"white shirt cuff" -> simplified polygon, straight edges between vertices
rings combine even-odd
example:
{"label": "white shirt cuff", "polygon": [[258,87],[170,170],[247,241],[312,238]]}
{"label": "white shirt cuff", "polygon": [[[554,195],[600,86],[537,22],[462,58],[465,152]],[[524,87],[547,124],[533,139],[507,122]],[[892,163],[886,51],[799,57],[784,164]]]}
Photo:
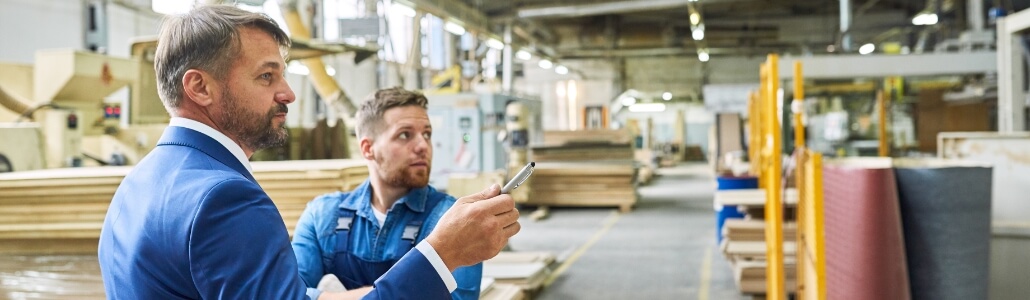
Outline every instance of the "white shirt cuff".
{"label": "white shirt cuff", "polygon": [[457,284],[453,276],[449,271],[446,265],[442,260],[442,259],[433,247],[427,242],[424,240],[417,244],[415,248],[419,250],[427,259],[435,269],[445,284],[449,292],[453,292],[457,289]]}

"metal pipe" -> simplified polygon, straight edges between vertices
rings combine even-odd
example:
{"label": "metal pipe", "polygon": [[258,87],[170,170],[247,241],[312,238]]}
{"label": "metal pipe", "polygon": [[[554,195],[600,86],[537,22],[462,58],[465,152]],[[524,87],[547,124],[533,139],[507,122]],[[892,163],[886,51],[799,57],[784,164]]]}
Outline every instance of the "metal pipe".
{"label": "metal pipe", "polygon": [[975,32],[980,32],[984,30],[985,19],[984,8],[984,0],[967,0],[967,7],[968,21],[971,30]]}
{"label": "metal pipe", "polygon": [[851,22],[851,0],[840,0],[840,23],[841,43],[841,47],[843,51],[847,52],[851,52],[851,37],[849,33]]}
{"label": "metal pipe", "polygon": [[513,28],[512,21],[507,21],[504,26],[503,38],[504,46],[502,53],[502,90],[506,93],[511,93],[513,84],[513,72],[512,68],[513,66],[512,57],[513,59],[512,34]]}
{"label": "metal pipe", "polygon": [[26,103],[31,103],[27,101],[5,91],[1,85],[0,87],[0,105],[19,115],[21,115],[28,111],[31,107]]}
{"label": "metal pipe", "polygon": [[[301,61],[309,70],[309,76],[316,91],[330,108],[335,110],[338,116],[342,117],[346,121],[351,121],[357,109],[349,97],[341,88],[334,78],[328,75],[324,63],[320,57],[301,59]],[[285,22],[294,39],[310,39],[311,35],[309,30],[302,20],[297,8],[297,1],[284,1],[280,5]]]}

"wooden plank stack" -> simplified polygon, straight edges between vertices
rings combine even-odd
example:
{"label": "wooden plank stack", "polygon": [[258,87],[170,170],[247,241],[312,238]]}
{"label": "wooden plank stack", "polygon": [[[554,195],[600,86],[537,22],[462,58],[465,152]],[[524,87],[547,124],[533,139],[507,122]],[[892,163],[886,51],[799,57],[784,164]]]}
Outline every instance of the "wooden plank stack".
{"label": "wooden plank stack", "polygon": [[534,173],[530,178],[531,191],[528,204],[563,206],[618,206],[622,212],[629,211],[637,200],[636,190],[633,180],[635,169],[632,163],[574,162],[563,163],[551,162],[538,162]]}
{"label": "wooden plank stack", "polygon": [[555,261],[555,255],[549,252],[502,252],[483,263],[483,278],[493,280],[495,288],[499,285],[512,285],[518,287],[521,291],[520,296],[530,298],[540,292],[544,285],[544,282],[551,273],[551,267]]}
{"label": "wooden plank stack", "polygon": [[318,196],[335,191],[349,191],[354,189],[368,178],[368,169],[364,160],[348,159],[332,160],[273,161],[252,163],[255,178],[277,206],[291,236],[298,220],[308,202]]}
{"label": "wooden plank stack", "polygon": [[0,174],[0,253],[20,253],[33,254],[56,253],[87,253],[96,252],[97,243],[105,215],[115,191],[124,176],[129,173],[132,167],[92,167],[90,168],[54,169]]}
{"label": "wooden plank stack", "polygon": [[629,131],[625,130],[593,129],[587,130],[577,130],[573,131],[553,130],[545,131],[543,137],[545,145],[560,145],[574,143],[602,143],[625,144],[630,144],[633,140],[632,136]]}
{"label": "wooden plank stack", "polygon": [[[0,253],[51,254],[95,253],[102,224],[115,190],[132,167],[90,167],[86,168],[54,169],[0,174]],[[363,160],[319,160],[309,161],[252,162],[256,178],[278,207],[291,233],[306,204],[316,196],[335,191],[351,190],[367,178],[368,172]]]}
{"label": "wooden plank stack", "polygon": [[536,205],[571,206],[617,206],[623,211],[629,211],[637,201],[636,188],[637,165],[633,159],[633,153],[628,132],[624,130],[589,130],[585,131],[547,131],[543,140],[551,144],[532,146],[532,160],[537,163],[534,173],[529,180],[529,196],[526,203]]}
{"label": "wooden plank stack", "polygon": [[536,146],[532,147],[532,156],[534,161],[571,161],[594,160],[634,160],[634,155],[632,149],[629,144],[615,144],[607,142],[596,142],[594,143],[577,143],[547,146]]}
{"label": "wooden plank stack", "polygon": [[[735,205],[746,213],[743,219],[726,219],[721,232],[723,238],[720,247],[724,255],[731,264],[734,271],[734,278],[741,292],[745,293],[762,294],[766,292],[766,263],[765,221],[763,215],[766,195],[764,190],[758,189],[741,189],[737,190],[721,190],[716,192],[714,202],[718,205]],[[796,276],[797,228],[796,223],[789,217],[793,214],[785,214],[785,222],[782,227],[784,262],[785,287],[788,294],[796,291]],[[790,207],[796,205],[798,195],[796,189],[786,189],[784,200],[785,207]]]}
{"label": "wooden plank stack", "polygon": [[487,300],[522,300],[527,298],[521,288],[513,284],[498,283],[497,284],[493,278],[484,278],[483,281],[480,292],[480,299]]}

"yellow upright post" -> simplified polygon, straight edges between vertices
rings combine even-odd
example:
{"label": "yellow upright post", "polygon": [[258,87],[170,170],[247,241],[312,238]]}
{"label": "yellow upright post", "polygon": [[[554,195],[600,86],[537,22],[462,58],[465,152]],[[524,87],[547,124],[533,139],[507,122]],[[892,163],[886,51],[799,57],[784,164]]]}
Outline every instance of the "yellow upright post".
{"label": "yellow upright post", "polygon": [[889,156],[889,140],[887,134],[887,98],[889,97],[885,91],[879,90],[877,93],[877,99],[879,110],[879,156],[884,157]]}
{"label": "yellow upright post", "polygon": [[779,84],[778,55],[770,54],[767,60],[763,102],[762,109],[765,138],[763,145],[764,166],[763,170],[764,176],[760,179],[769,179],[763,184],[767,195],[765,209],[767,260],[767,299],[773,300],[786,299],[784,280],[782,221],[783,217],[782,206],[782,184],[781,180],[782,160],[782,135],[778,121],[777,108]]}
{"label": "yellow upright post", "polygon": [[802,123],[802,119],[804,95],[802,72],[802,66],[800,61],[796,61],[794,64],[794,101],[792,105],[795,133],[795,148],[802,148],[805,144],[805,129]]}

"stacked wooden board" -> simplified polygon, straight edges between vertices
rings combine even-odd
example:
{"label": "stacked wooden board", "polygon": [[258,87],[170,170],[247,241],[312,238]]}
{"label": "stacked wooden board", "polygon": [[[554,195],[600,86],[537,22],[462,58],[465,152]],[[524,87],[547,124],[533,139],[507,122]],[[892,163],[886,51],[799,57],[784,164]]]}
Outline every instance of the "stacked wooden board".
{"label": "stacked wooden board", "polygon": [[633,141],[632,136],[628,130],[591,129],[587,130],[564,131],[560,130],[549,130],[544,132],[543,140],[543,144],[548,145],[560,145],[574,143],[602,143],[625,144],[629,144]]}
{"label": "stacked wooden board", "polygon": [[18,253],[35,254],[58,253],[88,253],[96,251],[100,230],[109,205],[116,189],[131,167],[89,167],[91,168],[54,169],[0,174],[0,253]]}
{"label": "stacked wooden board", "polygon": [[[766,293],[766,271],[767,265],[766,254],[768,250],[765,240],[766,220],[762,219],[766,197],[766,190],[758,189],[717,190],[714,199],[715,204],[721,206],[732,205],[745,212],[745,217],[741,219],[730,218],[726,219],[721,232],[723,238],[719,248],[731,264],[734,271],[734,278],[740,291],[744,293],[762,294]],[[795,222],[790,218],[791,214],[785,214],[785,221],[782,227],[784,263],[785,286],[788,293],[793,293],[796,289],[796,234],[797,227]],[[787,189],[784,193],[784,207],[790,207],[796,205],[798,195],[796,189]]]}
{"label": "stacked wooden board", "polygon": [[[0,174],[0,253],[52,254],[57,253],[94,253],[105,215],[115,191],[132,167],[92,167],[88,168],[54,169]],[[255,177],[276,204],[291,233],[306,204],[316,196],[335,191],[351,190],[367,178],[368,170],[363,160],[319,160],[309,161],[252,162]]]}
{"label": "stacked wooden board", "polygon": [[630,142],[631,138],[627,130],[587,130],[585,131],[547,131],[544,136],[545,144],[533,146],[531,160],[536,162],[536,169],[529,181],[529,195],[526,204],[562,206],[590,206],[594,207],[615,206],[624,211],[630,210],[637,200],[636,184],[638,169]]}
{"label": "stacked wooden board", "polygon": [[617,206],[624,212],[629,211],[637,201],[636,188],[634,182],[635,168],[631,161],[625,162],[538,162],[535,171],[529,180],[531,189],[529,198],[527,203],[539,205],[568,206]]}
{"label": "stacked wooden board", "polygon": [[551,273],[551,267],[555,261],[555,256],[549,252],[502,252],[483,263],[483,276],[485,280],[492,280],[495,287],[499,285],[512,285],[518,287],[521,291],[521,296],[530,298],[542,289],[547,278]]}
{"label": "stacked wooden board", "polygon": [[594,160],[634,160],[634,154],[629,144],[617,144],[606,142],[596,142],[592,143],[573,143],[560,145],[536,146],[532,146],[532,160],[537,161],[571,161]]}
{"label": "stacked wooden board", "polygon": [[292,237],[294,228],[307,203],[317,196],[332,192],[353,190],[368,178],[367,163],[363,160],[342,159],[336,160],[273,161],[252,163],[255,178],[277,206]]}
{"label": "stacked wooden board", "polygon": [[481,286],[480,295],[480,299],[487,300],[521,300],[526,299],[525,294],[521,288],[513,284],[498,283],[497,284],[493,278],[484,278]]}

